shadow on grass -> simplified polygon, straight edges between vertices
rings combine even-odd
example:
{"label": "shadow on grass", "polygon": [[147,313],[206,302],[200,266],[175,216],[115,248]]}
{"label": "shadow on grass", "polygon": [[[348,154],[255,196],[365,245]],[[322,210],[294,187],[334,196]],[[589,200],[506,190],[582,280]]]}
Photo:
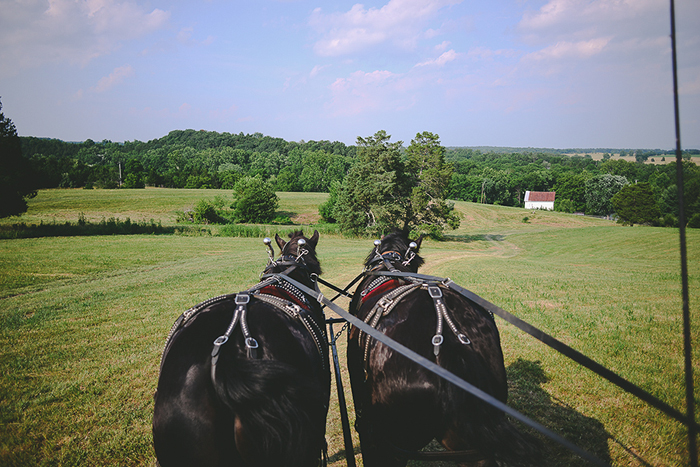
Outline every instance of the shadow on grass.
{"label": "shadow on grass", "polygon": [[505,235],[493,235],[489,234],[469,235],[450,235],[446,234],[443,238],[447,241],[452,241],[456,242],[469,243],[479,241],[505,241]]}
{"label": "shadow on grass", "polygon": [[[339,461],[346,460],[347,458],[346,450],[345,449],[341,449],[336,453],[329,456],[328,460],[328,464],[332,464]],[[361,452],[359,446],[355,446],[354,445],[353,450],[355,456]]]}
{"label": "shadow on grass", "polygon": [[[596,419],[583,415],[562,401],[554,398],[540,386],[549,381],[539,361],[530,361],[519,359],[506,367],[509,384],[509,405],[529,418],[535,420],[607,463],[611,463],[608,441],[617,442],[605,429],[603,424]],[[516,423],[522,431],[529,432],[541,439],[545,448],[544,456],[548,461],[547,465],[551,467],[560,466],[588,466],[592,465],[564,447],[516,421]],[[651,466],[647,462],[626,448],[629,454],[634,457],[637,465]]]}

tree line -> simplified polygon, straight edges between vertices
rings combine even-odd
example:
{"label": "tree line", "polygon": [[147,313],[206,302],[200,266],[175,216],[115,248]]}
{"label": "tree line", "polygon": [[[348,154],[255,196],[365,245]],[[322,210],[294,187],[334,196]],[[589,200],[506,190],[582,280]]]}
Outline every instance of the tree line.
{"label": "tree line", "polygon": [[[566,212],[581,212],[589,215],[608,216],[616,212],[612,202],[613,196],[624,187],[631,184],[648,184],[660,216],[656,223],[662,225],[676,225],[678,214],[678,190],[676,184],[676,161],[658,165],[607,157],[597,161],[585,156],[567,156],[558,154],[528,153],[499,154],[462,149],[448,152],[446,157],[453,163],[455,171],[448,192],[448,198],[453,199],[509,206],[522,206],[525,191],[556,191],[555,210]],[[700,168],[690,160],[690,153],[685,153],[683,162],[685,206],[688,219],[700,212]]]}
{"label": "tree line", "polygon": [[[672,151],[632,150],[617,151],[636,157],[634,162],[612,158],[612,151],[604,154],[603,160],[594,160],[589,156],[562,155],[562,150],[503,152],[494,148],[444,148],[438,136],[429,132],[419,133],[409,146],[390,141],[391,136],[381,131],[370,137],[358,137],[356,145],[326,141],[292,142],[260,134],[238,134],[190,130],[176,130],[161,138],[146,142],[130,141],[119,143],[108,141],[69,142],[33,137],[19,137],[11,121],[0,114],[2,126],[3,164],[13,161],[4,172],[3,187],[22,185],[16,192],[24,200],[40,188],[142,188],[147,186],[232,189],[242,200],[241,186],[265,186],[265,193],[279,191],[330,192],[330,200],[319,210],[325,220],[339,222],[350,230],[386,230],[388,225],[439,230],[458,222],[446,199],[512,206],[523,206],[525,191],[556,191],[555,210],[608,217],[617,212],[612,198],[627,185],[642,184],[652,201],[654,218],[642,222],[657,225],[677,226],[678,210],[675,161],[659,165],[642,163],[649,159],[672,157]],[[688,159],[698,150],[684,152],[684,189],[687,218],[700,217],[700,168]],[[4,216],[19,208],[8,206],[8,197],[3,196]],[[350,205],[363,207],[352,211]],[[19,169],[21,176],[12,176]]]}

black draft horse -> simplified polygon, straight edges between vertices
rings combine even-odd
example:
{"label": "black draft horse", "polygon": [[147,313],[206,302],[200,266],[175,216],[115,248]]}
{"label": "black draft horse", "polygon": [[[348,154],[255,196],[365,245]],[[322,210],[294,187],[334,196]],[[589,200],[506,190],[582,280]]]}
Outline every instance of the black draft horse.
{"label": "black draft horse", "polygon": [[[365,467],[382,467],[405,466],[409,458],[435,438],[450,452],[450,459],[464,466],[522,465],[541,465],[541,456],[537,440],[521,433],[509,422],[504,413],[492,407],[368,336],[356,327],[349,332],[347,356],[356,415],[356,423]],[[498,329],[490,313],[442,284],[386,276],[366,275],[353,294],[350,312],[393,339],[505,403],[508,389]],[[424,262],[418,253],[423,235],[412,244],[406,233],[394,233],[384,237],[365,261],[365,271],[397,271],[415,273]]]}
{"label": "black draft horse", "polygon": [[310,239],[298,231],[291,234],[289,243],[275,235],[282,256],[274,262],[270,239],[265,239],[269,249],[270,261],[261,282],[247,291],[213,298],[194,307],[180,317],[171,330],[162,358],[153,417],[153,441],[158,462],[162,467],[183,466],[262,466],[317,467],[325,445],[325,424],[330,392],[330,375],[324,316],[317,300],[304,294],[290,283],[269,275],[276,274],[288,276],[312,289],[316,287],[314,277],[322,272],[315,251],[319,236],[317,230]]}

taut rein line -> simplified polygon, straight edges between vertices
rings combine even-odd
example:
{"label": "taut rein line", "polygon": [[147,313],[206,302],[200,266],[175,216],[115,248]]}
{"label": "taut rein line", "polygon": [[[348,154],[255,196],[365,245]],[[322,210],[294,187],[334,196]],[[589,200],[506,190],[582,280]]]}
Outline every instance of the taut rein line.
{"label": "taut rein line", "polygon": [[454,283],[451,279],[408,272],[376,271],[368,271],[364,274],[381,276],[416,278],[431,281],[436,281],[458,293],[469,300],[479,305],[492,314],[496,315],[547,345],[621,388],[639,398],[678,421],[685,424],[694,424],[696,428],[700,430],[700,425],[694,420],[689,420],[688,417],[633,383],[625,379],[593,360],[548,334],[533,326],[503,309],[477,295],[469,290]]}

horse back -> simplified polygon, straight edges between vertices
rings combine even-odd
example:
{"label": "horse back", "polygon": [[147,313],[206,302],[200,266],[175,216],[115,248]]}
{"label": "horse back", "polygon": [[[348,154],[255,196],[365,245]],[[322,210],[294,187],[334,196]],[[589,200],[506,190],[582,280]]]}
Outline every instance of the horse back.
{"label": "horse back", "polygon": [[163,467],[193,465],[274,465],[291,466],[316,465],[323,439],[330,388],[330,374],[323,362],[328,356],[320,355],[316,345],[302,324],[267,303],[252,300],[247,309],[247,323],[251,334],[259,343],[258,358],[249,358],[242,333],[235,329],[227,343],[221,346],[214,379],[211,370],[211,356],[214,340],[225,332],[231,321],[236,306],[231,296],[204,307],[184,326],[173,333],[164,353],[155,401],[153,426],[154,444],[159,462]]}
{"label": "horse back", "polygon": [[[390,313],[380,319],[376,327],[382,333],[502,401],[507,400],[507,381],[498,331],[492,317],[488,312],[452,290],[442,289],[445,304],[458,330],[469,338],[470,344],[462,344],[445,322],[442,331],[444,340],[436,357],[432,339],[436,333],[438,321],[434,302],[425,289],[417,289],[398,302]],[[375,423],[394,423],[393,430],[413,424],[407,417],[422,420],[420,430],[439,432],[452,419],[481,417],[484,405],[479,403],[470,395],[448,383],[425,368],[371,338],[367,352],[359,329],[355,328],[350,333],[348,349],[348,363],[354,386],[359,388],[355,396],[365,408],[376,413]],[[384,294],[380,294],[364,302],[355,299],[354,304],[358,318],[364,319]]]}

